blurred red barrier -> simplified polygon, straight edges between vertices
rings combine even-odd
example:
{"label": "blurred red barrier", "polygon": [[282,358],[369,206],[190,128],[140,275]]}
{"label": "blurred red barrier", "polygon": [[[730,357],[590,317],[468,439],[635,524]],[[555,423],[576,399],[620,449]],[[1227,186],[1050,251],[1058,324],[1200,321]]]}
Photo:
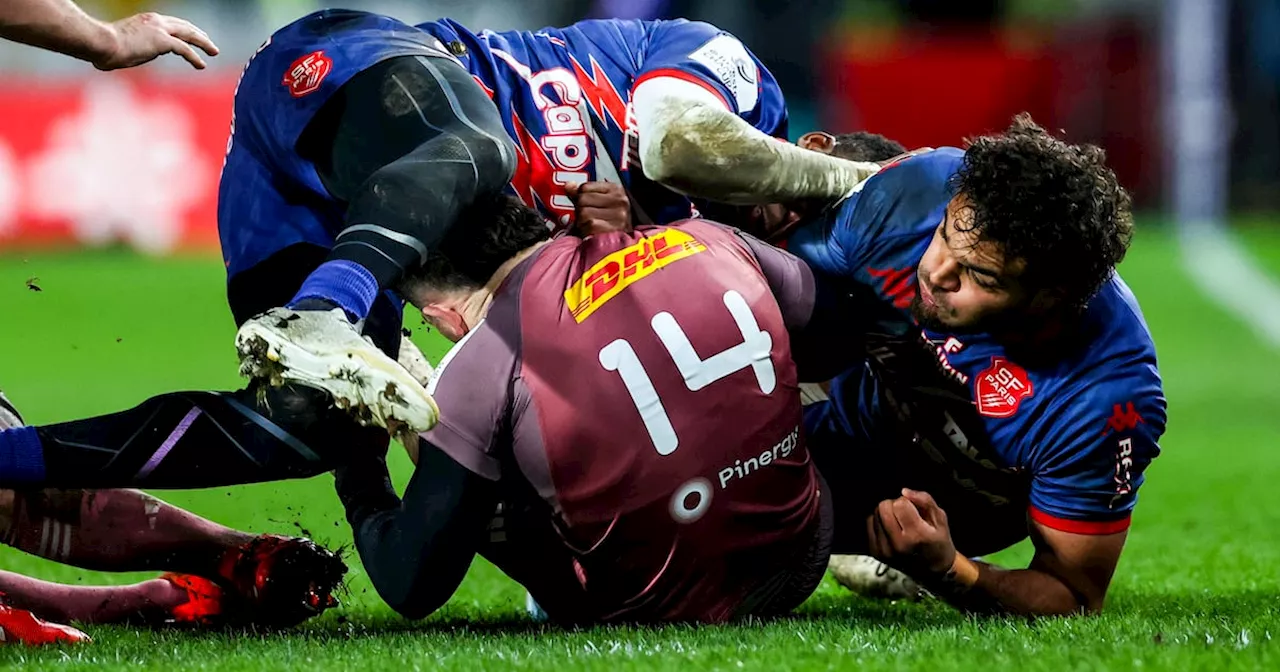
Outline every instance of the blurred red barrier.
{"label": "blurred red barrier", "polygon": [[1045,44],[1029,36],[1016,40],[982,32],[941,33],[848,31],[832,41],[832,68],[827,106],[837,130],[866,129],[891,137],[910,147],[957,145],[967,136],[1002,130],[1016,113],[1028,110],[1041,124],[1053,125],[1053,93],[1056,77]]}
{"label": "blurred red barrier", "polygon": [[235,80],[224,75],[200,73],[189,80],[156,80],[99,74],[77,81],[49,83],[7,80],[0,83],[0,248],[123,241],[146,251],[163,252],[182,246],[216,246],[216,185],[226,145]]}
{"label": "blurred red barrier", "polygon": [[1043,126],[1056,132],[1065,129],[1069,141],[1098,143],[1108,150],[1109,163],[1142,204],[1155,202],[1161,181],[1159,113],[1157,108],[1156,55],[1148,27],[1130,20],[1111,19],[1052,27],[1047,31],[1017,30],[943,32],[920,29],[908,30],[858,29],[836,33],[826,47],[829,86],[822,104],[834,130],[864,129],[887,135],[909,146],[961,146],[965,138],[1005,129],[1014,115],[1026,110]]}

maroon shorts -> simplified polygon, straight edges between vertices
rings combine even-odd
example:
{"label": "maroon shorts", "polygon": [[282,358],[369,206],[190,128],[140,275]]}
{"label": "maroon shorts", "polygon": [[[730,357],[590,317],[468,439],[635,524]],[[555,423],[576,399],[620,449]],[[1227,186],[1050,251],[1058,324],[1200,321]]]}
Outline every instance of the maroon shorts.
{"label": "maroon shorts", "polygon": [[[487,542],[483,544],[479,554],[525,587],[553,621],[564,624],[592,624],[600,620],[588,607],[592,602],[574,570],[574,558],[553,526],[543,504],[538,502],[531,506],[521,507],[505,503],[499,507],[490,526]],[[810,527],[812,537],[806,549],[747,595],[732,617],[761,617],[782,615],[798,607],[814,592],[824,576],[831,553],[834,530],[834,511],[826,483],[819,479],[819,514]]]}
{"label": "maroon shorts", "polygon": [[741,617],[747,616],[766,617],[785,614],[798,607],[811,596],[821,582],[826,571],[831,553],[834,533],[834,511],[826,482],[819,475],[820,491],[819,515],[816,522],[812,541],[807,552],[775,577],[750,594],[736,616]]}

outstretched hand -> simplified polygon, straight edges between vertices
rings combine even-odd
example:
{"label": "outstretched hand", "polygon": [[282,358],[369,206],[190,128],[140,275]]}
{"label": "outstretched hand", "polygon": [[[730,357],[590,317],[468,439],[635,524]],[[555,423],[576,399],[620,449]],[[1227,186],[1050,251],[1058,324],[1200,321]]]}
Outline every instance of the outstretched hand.
{"label": "outstretched hand", "polygon": [[173,53],[179,55],[197,69],[204,69],[206,64],[196,47],[209,56],[216,56],[220,51],[205,32],[188,21],[178,18],[149,12],[136,15],[107,24],[112,40],[109,47],[91,59],[92,65],[101,70],[112,70],[131,67],[148,62],[164,54]]}

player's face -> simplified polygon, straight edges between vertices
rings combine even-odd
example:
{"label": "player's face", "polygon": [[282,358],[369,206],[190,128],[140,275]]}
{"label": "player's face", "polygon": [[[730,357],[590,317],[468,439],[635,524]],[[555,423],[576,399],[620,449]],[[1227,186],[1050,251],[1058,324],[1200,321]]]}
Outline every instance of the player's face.
{"label": "player's face", "polygon": [[995,324],[1009,323],[1026,306],[1028,296],[1018,279],[1025,265],[1021,259],[1007,260],[998,246],[988,241],[980,241],[968,226],[972,213],[966,198],[961,194],[952,199],[947,208],[943,222],[936,228],[934,236],[917,269],[917,291],[911,306],[912,313],[921,325],[940,331],[961,331],[988,330]]}

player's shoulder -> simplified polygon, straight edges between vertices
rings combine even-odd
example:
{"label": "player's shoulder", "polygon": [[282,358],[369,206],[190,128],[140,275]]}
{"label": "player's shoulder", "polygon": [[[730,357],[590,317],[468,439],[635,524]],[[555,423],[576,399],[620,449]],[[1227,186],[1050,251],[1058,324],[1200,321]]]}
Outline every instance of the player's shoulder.
{"label": "player's shoulder", "polygon": [[655,28],[665,22],[648,20],[611,18],[609,19],[590,19],[579,21],[561,29],[544,29],[544,31],[554,31],[564,35],[600,42],[615,42],[637,44],[648,38]]}
{"label": "player's shoulder", "polygon": [[927,195],[944,194],[950,199],[951,177],[963,166],[964,150],[952,147],[944,147],[902,158],[889,164],[863,183],[861,191],[865,193],[878,193],[900,197],[904,195]]}
{"label": "player's shoulder", "polygon": [[963,151],[956,148],[941,148],[908,157],[885,166],[877,173],[855,187],[837,206],[838,218],[842,220],[868,219],[891,212],[899,216],[914,217],[921,211],[930,211],[947,202],[952,196],[951,178],[963,163]]}
{"label": "player's shoulder", "polygon": [[1136,297],[1117,273],[1104,284],[1086,308],[1079,325],[1079,338],[1072,357],[1067,357],[1059,374],[1080,389],[1080,394],[1088,395],[1100,390],[1138,388],[1161,389],[1155,344]]}
{"label": "player's shoulder", "polygon": [[1101,436],[1120,426],[1133,430],[1141,428],[1153,441],[1163,434],[1167,416],[1166,402],[1154,344],[1133,294],[1117,275],[1103,287],[1087,308],[1080,325],[1079,338],[1071,347],[1072,355],[1063,358],[1053,366],[1036,371],[1044,388],[1046,408],[1038,415],[1041,419],[1041,441],[1045,446],[1059,443],[1062,438],[1077,436]]}
{"label": "player's shoulder", "polygon": [[910,259],[921,245],[927,244],[953,194],[950,178],[963,162],[963,151],[953,148],[942,148],[912,156],[891,164],[860,184],[812,225],[803,227],[788,245],[788,249],[814,248],[815,237],[819,245],[838,248],[837,257],[844,259],[850,270],[857,270],[868,264],[881,267],[909,261],[912,266],[917,259]]}

